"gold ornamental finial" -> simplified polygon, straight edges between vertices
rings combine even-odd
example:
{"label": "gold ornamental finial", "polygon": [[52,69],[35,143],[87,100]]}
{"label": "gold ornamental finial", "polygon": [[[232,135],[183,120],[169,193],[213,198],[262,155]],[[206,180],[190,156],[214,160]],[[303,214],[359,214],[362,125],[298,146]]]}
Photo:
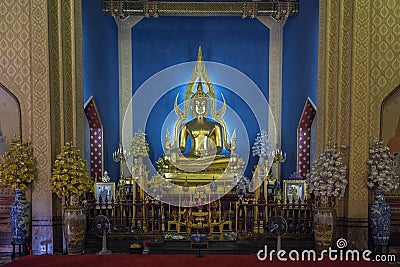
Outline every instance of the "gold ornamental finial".
{"label": "gold ornamental finial", "polygon": [[198,54],[197,61],[203,61],[202,53],[202,49],[200,45],[198,49]]}
{"label": "gold ornamental finial", "polygon": [[203,89],[201,80],[199,80],[198,83],[197,89],[195,93],[193,94],[191,98],[193,99],[196,98],[208,98],[209,96],[205,93]]}

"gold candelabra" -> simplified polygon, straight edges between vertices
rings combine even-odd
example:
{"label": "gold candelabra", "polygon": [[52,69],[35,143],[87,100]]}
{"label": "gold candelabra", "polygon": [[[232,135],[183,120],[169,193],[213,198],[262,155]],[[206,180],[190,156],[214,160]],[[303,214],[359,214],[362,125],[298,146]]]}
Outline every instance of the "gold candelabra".
{"label": "gold candelabra", "polygon": [[[280,149],[277,147],[274,149],[273,156],[274,154],[273,163],[275,166],[275,170],[276,180],[278,183],[280,189],[281,184],[280,169],[280,165],[284,162],[285,162],[287,158],[286,156],[286,152],[284,152]],[[277,193],[277,195],[281,196],[281,190],[279,189]]]}
{"label": "gold candelabra", "polygon": [[124,168],[126,160],[126,159],[128,156],[127,152],[124,150],[122,145],[120,144],[117,150],[113,152],[113,158],[114,162],[119,162],[120,164],[120,179],[125,179],[124,172]]}
{"label": "gold candelabra", "polygon": [[278,163],[278,164],[282,163],[286,161],[286,152],[284,152],[280,149],[278,147],[274,149],[274,157],[273,161],[274,163]]}

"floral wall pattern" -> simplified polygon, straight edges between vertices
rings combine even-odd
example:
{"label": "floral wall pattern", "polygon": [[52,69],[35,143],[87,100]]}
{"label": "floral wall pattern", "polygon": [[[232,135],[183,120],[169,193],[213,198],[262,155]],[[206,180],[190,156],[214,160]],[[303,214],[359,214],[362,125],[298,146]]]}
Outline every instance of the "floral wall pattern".
{"label": "floral wall pattern", "polygon": [[51,220],[52,216],[50,183],[48,178],[51,172],[50,108],[48,49],[47,38],[48,34],[47,27],[47,1],[39,0],[22,0],[17,2],[9,0],[0,1],[0,34],[2,38],[0,42],[0,56],[1,60],[0,69],[0,82],[10,90],[20,101],[22,125],[22,139],[32,142],[35,159],[37,163],[38,175],[32,187],[31,201],[33,205],[32,214],[35,222],[32,227],[33,235],[33,250],[36,254],[41,252],[40,243],[43,239],[52,239],[52,231]]}

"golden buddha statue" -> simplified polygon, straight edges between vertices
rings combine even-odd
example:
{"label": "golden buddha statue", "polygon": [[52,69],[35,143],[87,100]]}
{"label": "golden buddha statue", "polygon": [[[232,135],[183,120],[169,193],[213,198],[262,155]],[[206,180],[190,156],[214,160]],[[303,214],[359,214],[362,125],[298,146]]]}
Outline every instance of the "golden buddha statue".
{"label": "golden buddha statue", "polygon": [[222,126],[217,122],[212,121],[205,117],[203,117],[207,114],[208,108],[208,96],[203,92],[202,83],[198,82],[197,92],[192,97],[192,111],[195,118],[182,127],[180,133],[179,144],[181,152],[185,152],[186,146],[187,136],[190,136],[191,140],[191,149],[189,154],[193,156],[203,156],[208,153],[216,151],[217,153],[221,153],[223,140],[222,135]]}
{"label": "golden buddha statue", "polygon": [[[167,131],[165,139],[165,155],[157,161],[158,171],[168,180],[178,184],[189,184],[189,186],[205,184],[210,182],[214,179],[218,179],[223,174],[228,174],[232,179],[234,175],[238,175],[243,171],[244,161],[235,153],[236,131],[233,132],[231,142],[228,142],[228,137],[226,124],[222,117],[226,109],[226,103],[222,93],[223,105],[220,110],[216,111],[216,101],[215,92],[212,84],[208,77],[204,62],[202,61],[201,48],[199,48],[199,55],[191,78],[186,89],[184,107],[184,111],[179,108],[177,103],[178,95],[176,98],[174,108],[176,113],[179,117],[174,126],[174,139],[172,144],[169,132]],[[192,119],[187,121],[191,110]],[[206,93],[203,87],[207,89]],[[195,92],[192,91],[196,88]]]}

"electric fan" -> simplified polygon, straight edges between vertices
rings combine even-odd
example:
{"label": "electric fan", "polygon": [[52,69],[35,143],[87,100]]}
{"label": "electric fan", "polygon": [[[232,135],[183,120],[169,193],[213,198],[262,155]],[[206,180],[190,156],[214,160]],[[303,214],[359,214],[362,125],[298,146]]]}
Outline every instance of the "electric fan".
{"label": "electric fan", "polygon": [[107,238],[107,234],[111,232],[110,222],[108,218],[106,216],[102,215],[97,215],[99,216],[96,216],[93,222],[93,229],[96,235],[100,237],[102,237],[102,250],[97,253],[98,254],[109,254],[113,253],[111,251],[107,249],[107,242],[106,244]]}
{"label": "electric fan", "polygon": [[277,237],[277,252],[281,250],[281,238],[287,231],[287,223],[285,219],[281,216],[274,216],[276,217],[272,217],[269,221],[269,230],[272,235],[276,237]]}

